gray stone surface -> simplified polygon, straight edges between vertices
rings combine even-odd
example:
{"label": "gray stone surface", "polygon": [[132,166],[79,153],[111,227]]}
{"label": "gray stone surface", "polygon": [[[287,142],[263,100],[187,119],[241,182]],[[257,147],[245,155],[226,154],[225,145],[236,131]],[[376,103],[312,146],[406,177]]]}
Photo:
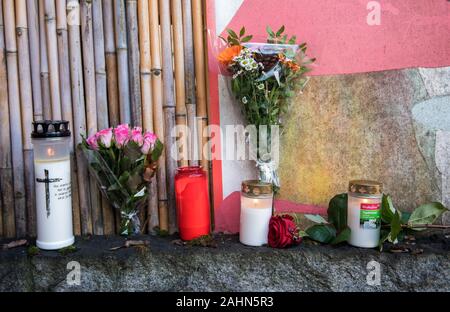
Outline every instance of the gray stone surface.
{"label": "gray stone surface", "polygon": [[446,67],[442,68],[420,68],[419,71],[425,84],[427,90],[430,97],[441,96],[446,95],[450,95],[450,67]]}
{"label": "gray stone surface", "polygon": [[[93,237],[89,239],[77,239],[78,252],[63,257],[57,252],[44,252],[32,257],[27,256],[25,247],[7,251],[0,251],[0,291],[263,291],[450,291],[450,238],[439,233],[429,236],[418,238],[416,247],[423,249],[423,253],[418,255],[406,254],[381,253],[375,250],[359,249],[347,246],[334,247],[315,245],[309,242],[297,247],[285,250],[246,247],[238,243],[235,236],[217,236],[218,248],[189,247],[172,244],[172,238],[150,238],[150,248],[145,250],[123,249],[113,252],[108,249],[123,244],[123,239],[116,237]],[[67,265],[71,261],[78,261],[81,266],[81,286],[71,286],[66,283]],[[368,264],[372,260],[379,261],[381,270],[381,286],[371,286],[367,284]]]}
{"label": "gray stone surface", "polygon": [[388,71],[347,75],[312,77],[303,94],[295,98],[291,111],[286,120],[285,135],[282,140],[280,172],[281,182],[281,198],[297,202],[327,206],[330,198],[347,190],[349,179],[374,179],[385,183],[385,192],[392,195],[398,208],[409,211],[426,202],[440,200],[440,191],[417,144],[411,111],[415,104],[430,98],[418,69]]}
{"label": "gray stone surface", "polygon": [[[446,206],[450,206],[450,96],[445,96],[441,97],[437,97],[418,103],[413,107],[412,112],[413,120],[417,142],[420,150],[427,164],[429,170],[432,175],[434,184],[436,185],[439,191],[439,199]],[[444,216],[444,220],[448,219]]]}

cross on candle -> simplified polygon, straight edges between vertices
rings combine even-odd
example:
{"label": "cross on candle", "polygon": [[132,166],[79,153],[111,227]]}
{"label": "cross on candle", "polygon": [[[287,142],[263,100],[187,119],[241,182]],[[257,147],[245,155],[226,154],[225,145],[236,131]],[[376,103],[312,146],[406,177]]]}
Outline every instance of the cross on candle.
{"label": "cross on candle", "polygon": [[44,171],[45,177],[45,179],[41,179],[37,178],[36,181],[39,183],[45,183],[46,204],[47,217],[51,216],[50,215],[50,183],[54,183],[59,182],[63,179],[58,178],[52,179],[49,178],[49,172],[46,168]]}

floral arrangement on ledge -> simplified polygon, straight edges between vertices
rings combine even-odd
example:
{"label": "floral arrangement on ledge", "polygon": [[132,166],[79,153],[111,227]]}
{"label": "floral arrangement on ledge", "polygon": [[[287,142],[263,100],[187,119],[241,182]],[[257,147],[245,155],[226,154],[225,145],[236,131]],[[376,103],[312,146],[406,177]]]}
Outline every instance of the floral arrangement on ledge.
{"label": "floral arrangement on ledge", "polygon": [[113,206],[120,210],[121,220],[120,235],[127,235],[140,233],[140,222],[138,216],[139,209],[145,206],[148,195],[148,185],[157,168],[156,164],[163,151],[163,145],[154,133],[144,131],[139,127],[131,128],[125,124],[116,127],[102,130],[93,135],[83,139],[81,146],[88,161],[90,170],[95,177],[101,190]]}
{"label": "floral arrangement on ledge", "polygon": [[[269,246],[273,248],[284,248],[301,243],[304,237],[319,243],[336,245],[347,242],[351,233],[350,229],[347,225],[347,203],[348,199],[347,194],[335,195],[331,200],[327,211],[328,215],[328,220],[319,215],[311,215],[305,214],[304,217],[316,224],[308,228],[304,231],[300,230],[298,216],[296,215],[281,215],[272,217],[269,226],[269,236],[268,238]],[[383,252],[383,246],[386,241],[395,245],[416,232],[428,229],[448,229],[450,226],[434,224],[443,213],[450,210],[438,202],[429,203],[419,206],[411,213],[398,210],[394,207],[392,199],[390,195],[383,195],[381,210],[381,216],[382,222],[381,235],[379,243],[379,250]]]}
{"label": "floral arrangement on ledge", "polygon": [[[228,38],[220,37],[228,46],[219,54],[218,60],[224,74],[231,76],[231,90],[235,97],[242,105],[242,112],[248,124],[256,126],[259,145],[271,146],[271,126],[282,126],[282,117],[288,110],[290,100],[295,94],[306,86],[308,80],[305,74],[310,71],[309,65],[316,60],[306,57],[307,43],[296,44],[297,36],[288,37],[285,33],[285,26],[281,27],[278,31],[273,31],[269,25],[266,29],[268,35],[266,43],[249,43],[253,38],[252,34],[247,36],[245,26],[237,33],[231,29],[227,30]],[[258,150],[257,163],[260,173],[260,180],[264,182],[273,183],[276,191],[280,186],[277,173],[272,162],[271,156]],[[261,138],[260,126],[267,126],[267,138]]]}

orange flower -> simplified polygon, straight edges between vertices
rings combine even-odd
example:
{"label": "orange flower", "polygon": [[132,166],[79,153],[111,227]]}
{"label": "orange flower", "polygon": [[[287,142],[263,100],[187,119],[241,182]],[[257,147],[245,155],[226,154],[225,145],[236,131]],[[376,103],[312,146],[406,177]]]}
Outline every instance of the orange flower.
{"label": "orange flower", "polygon": [[291,61],[287,63],[288,67],[293,71],[295,72],[296,71],[300,70],[300,66],[297,64]]}
{"label": "orange flower", "polygon": [[227,48],[223,51],[222,51],[218,57],[219,62],[223,63],[223,64],[227,65],[232,61],[235,56],[238,56],[243,48],[239,45],[235,45]]}

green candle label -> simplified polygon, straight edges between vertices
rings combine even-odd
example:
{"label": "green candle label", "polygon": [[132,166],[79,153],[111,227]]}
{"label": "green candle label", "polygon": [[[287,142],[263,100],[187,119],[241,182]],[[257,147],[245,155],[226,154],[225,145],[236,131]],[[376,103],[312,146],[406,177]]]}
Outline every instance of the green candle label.
{"label": "green candle label", "polygon": [[361,203],[360,210],[360,227],[364,229],[377,229],[381,224],[381,205],[378,203]]}

